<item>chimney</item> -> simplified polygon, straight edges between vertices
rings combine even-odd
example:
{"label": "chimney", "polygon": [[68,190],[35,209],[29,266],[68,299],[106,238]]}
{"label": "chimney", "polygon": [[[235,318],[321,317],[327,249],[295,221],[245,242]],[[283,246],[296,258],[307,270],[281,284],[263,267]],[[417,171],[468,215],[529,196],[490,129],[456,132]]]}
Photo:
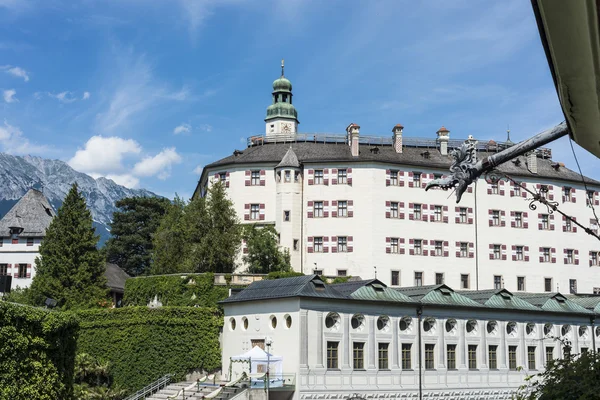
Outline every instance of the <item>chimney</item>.
{"label": "chimney", "polygon": [[527,166],[528,168],[531,173],[535,173],[536,174],[538,173],[537,162],[537,155],[535,150],[534,150],[526,154]]}
{"label": "chimney", "polygon": [[360,126],[354,123],[352,123],[346,128],[349,138],[349,143],[351,148],[351,152],[353,157],[358,157],[359,155],[359,134]]}
{"label": "chimney", "polygon": [[402,142],[403,144],[402,137],[403,129],[404,127],[400,124],[396,124],[392,130],[393,134],[393,145],[396,153],[402,153]]}
{"label": "chimney", "polygon": [[448,153],[448,149],[449,135],[450,131],[448,130],[443,126],[436,132],[438,136],[438,140],[440,144],[440,151],[441,155],[447,155]]}

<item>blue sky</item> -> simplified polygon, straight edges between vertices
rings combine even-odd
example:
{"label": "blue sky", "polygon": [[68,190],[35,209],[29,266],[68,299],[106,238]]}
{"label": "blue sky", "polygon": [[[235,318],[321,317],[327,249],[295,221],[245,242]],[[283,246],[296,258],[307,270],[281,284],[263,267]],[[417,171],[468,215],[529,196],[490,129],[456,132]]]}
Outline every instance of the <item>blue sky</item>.
{"label": "blue sky", "polygon": [[[245,137],[263,133],[265,111],[270,102],[271,82],[280,75],[280,59],[285,58],[287,76],[294,84],[294,103],[299,113],[300,131],[342,133],[349,122],[359,123],[363,134],[390,136],[393,125],[403,123],[405,136],[432,137],[441,125],[447,126],[453,138],[504,139],[509,124],[513,141],[520,141],[563,120],[529,1],[445,1],[273,0],[155,0],[57,1],[0,0],[0,150],[17,155],[30,154],[67,161],[76,169],[94,176],[106,176],[130,187],[142,187],[170,197],[176,192],[187,198],[193,192],[202,166],[245,147]],[[566,138],[552,144],[553,158],[576,169]],[[585,174],[600,179],[596,159],[580,148],[575,148]]]}

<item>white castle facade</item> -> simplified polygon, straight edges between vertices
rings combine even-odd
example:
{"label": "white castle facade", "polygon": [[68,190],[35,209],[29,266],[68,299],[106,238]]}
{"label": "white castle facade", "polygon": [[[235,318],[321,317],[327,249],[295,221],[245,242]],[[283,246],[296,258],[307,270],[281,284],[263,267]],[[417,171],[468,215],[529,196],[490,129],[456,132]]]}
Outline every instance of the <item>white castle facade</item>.
{"label": "white castle facade", "polygon": [[[549,200],[556,201],[560,209],[594,232],[599,232],[592,208],[600,203],[600,182],[587,178],[585,186],[580,175],[553,161],[549,149],[541,149],[500,166],[499,170],[520,184],[502,180],[494,184],[482,178],[471,186],[457,205],[451,191],[423,189],[428,182],[447,173],[452,161],[451,151],[465,141],[450,139],[450,133],[444,126],[430,139],[405,137],[404,126],[395,125],[389,137],[360,136],[360,126],[351,123],[343,135],[299,134],[297,114],[291,103],[291,83],[283,76],[274,82],[273,103],[267,110],[266,135],[250,137],[247,148],[206,166],[194,195],[204,195],[209,184],[218,180],[224,184],[243,223],[272,224],[280,234],[280,246],[290,250],[293,269],[328,276],[376,277],[390,286],[445,284],[462,289],[506,288],[511,291],[600,293],[599,240],[539,203],[537,209],[530,208],[531,196],[525,189],[543,193]],[[478,156],[485,156],[513,145],[510,141],[499,143],[493,141],[477,144]]]}

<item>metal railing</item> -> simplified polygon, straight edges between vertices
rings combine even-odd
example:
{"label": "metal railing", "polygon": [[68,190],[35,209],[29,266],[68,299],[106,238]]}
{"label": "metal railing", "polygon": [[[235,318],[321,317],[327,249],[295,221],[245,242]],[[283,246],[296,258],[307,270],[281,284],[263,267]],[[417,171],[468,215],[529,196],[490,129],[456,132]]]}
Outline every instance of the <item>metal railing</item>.
{"label": "metal railing", "polygon": [[167,374],[134,393],[125,399],[123,400],[138,400],[143,399],[149,395],[153,394],[167,386],[171,382],[172,378],[172,374]]}

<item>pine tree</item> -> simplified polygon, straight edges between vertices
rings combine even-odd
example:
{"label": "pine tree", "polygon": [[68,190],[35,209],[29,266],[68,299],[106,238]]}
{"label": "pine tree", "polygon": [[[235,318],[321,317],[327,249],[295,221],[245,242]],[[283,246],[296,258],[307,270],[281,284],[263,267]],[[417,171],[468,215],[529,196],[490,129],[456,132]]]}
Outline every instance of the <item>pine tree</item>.
{"label": "pine tree", "polygon": [[99,302],[106,298],[107,294],[104,261],[96,246],[99,238],[95,233],[92,223],[92,216],[86,205],[85,199],[78,190],[77,184],[73,184],[57,214],[47,229],[45,238],[40,247],[40,255],[36,260],[36,274],[32,282],[31,291],[32,299],[35,304],[43,305],[46,298],[51,298],[57,301],[57,306],[64,309],[87,308],[98,306]]}
{"label": "pine tree", "polygon": [[290,255],[287,249],[283,252],[279,249],[277,236],[277,232],[273,226],[257,227],[254,225],[246,225],[243,236],[246,241],[248,252],[243,258],[244,262],[249,265],[247,271],[250,273],[268,274],[272,272],[287,272],[291,271]]}
{"label": "pine tree", "polygon": [[153,248],[151,274],[165,274],[179,272],[192,272],[190,271],[185,271],[184,261],[188,253],[189,231],[186,220],[184,218],[187,206],[183,199],[176,196],[172,204],[168,206],[166,213],[162,218],[153,238]]}

